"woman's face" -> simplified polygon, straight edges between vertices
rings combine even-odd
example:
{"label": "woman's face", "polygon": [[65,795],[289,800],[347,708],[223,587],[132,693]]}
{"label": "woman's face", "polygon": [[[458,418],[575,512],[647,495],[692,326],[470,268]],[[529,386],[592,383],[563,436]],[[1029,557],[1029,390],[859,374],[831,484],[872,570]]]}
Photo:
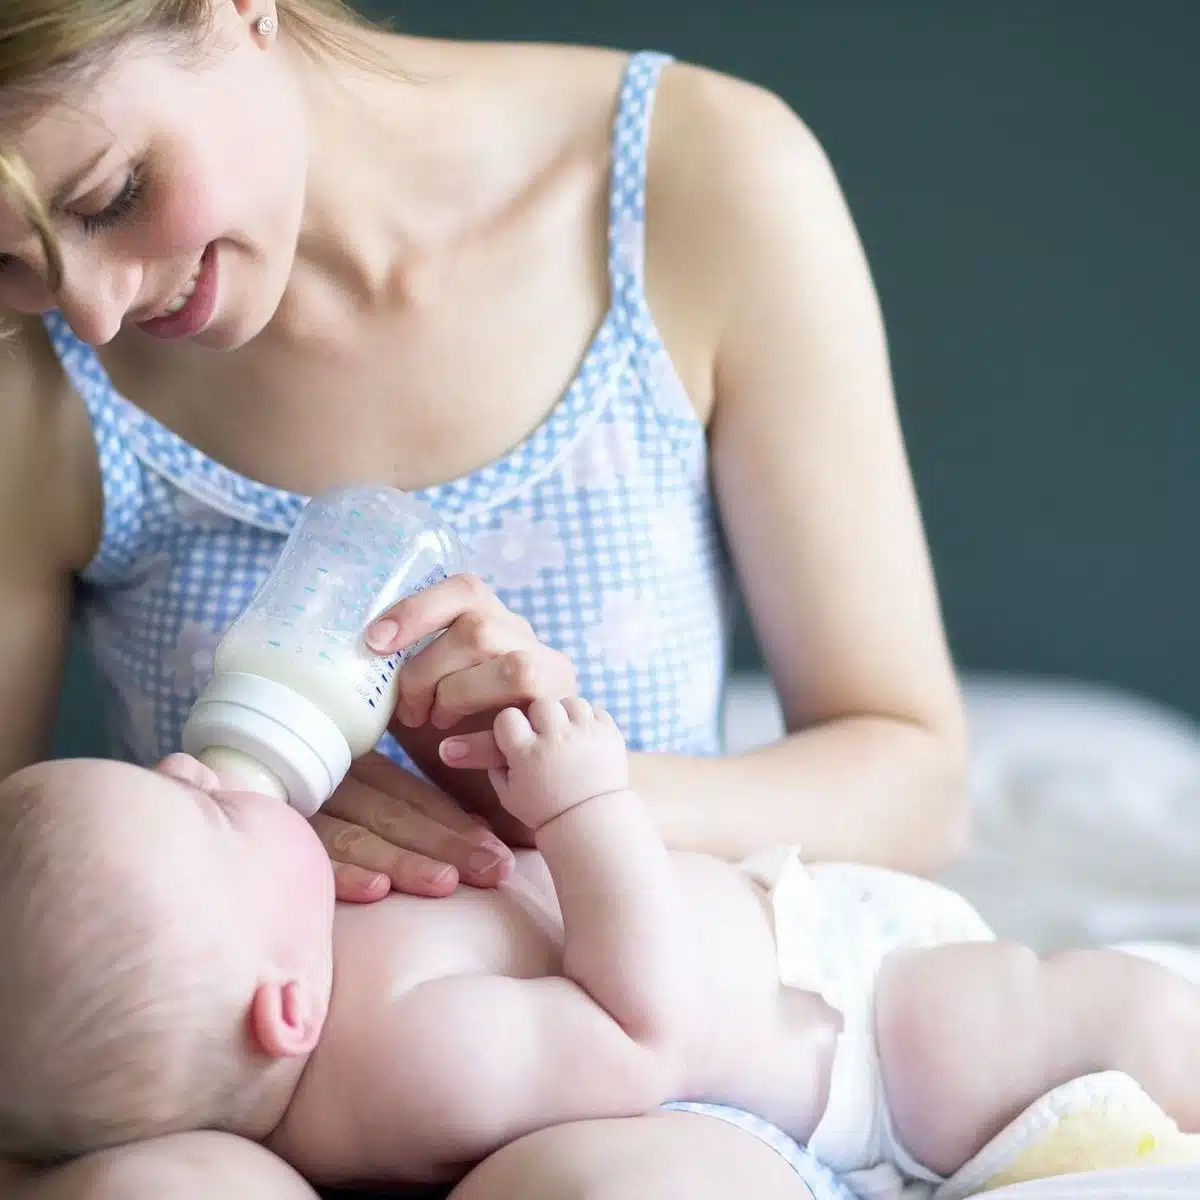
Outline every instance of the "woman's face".
{"label": "woman's face", "polygon": [[264,41],[241,4],[220,3],[214,8],[212,45],[190,55],[143,38],[129,44],[84,85],[73,88],[3,139],[21,154],[48,204],[61,241],[65,280],[57,295],[47,286],[40,243],[17,208],[0,200],[0,308],[33,314],[58,307],[80,339],[104,345],[125,326],[136,325],[157,338],[187,337],[209,348],[236,349],[262,330],[278,307],[291,272],[303,208],[307,160],[304,108],[284,47],[273,38]]}

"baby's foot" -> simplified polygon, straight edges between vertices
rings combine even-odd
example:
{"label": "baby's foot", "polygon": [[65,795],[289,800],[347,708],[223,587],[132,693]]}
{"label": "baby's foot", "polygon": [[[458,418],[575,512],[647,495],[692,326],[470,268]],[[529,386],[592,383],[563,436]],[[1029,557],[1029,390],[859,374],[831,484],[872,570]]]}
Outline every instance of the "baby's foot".
{"label": "baby's foot", "polygon": [[529,706],[528,715],[513,707],[499,713],[494,724],[495,740],[507,766],[489,772],[499,800],[510,813],[534,831],[563,812],[595,796],[628,788],[628,761],[623,739],[612,717],[603,710],[594,710],[586,700],[574,698],[562,701],[536,700]]}

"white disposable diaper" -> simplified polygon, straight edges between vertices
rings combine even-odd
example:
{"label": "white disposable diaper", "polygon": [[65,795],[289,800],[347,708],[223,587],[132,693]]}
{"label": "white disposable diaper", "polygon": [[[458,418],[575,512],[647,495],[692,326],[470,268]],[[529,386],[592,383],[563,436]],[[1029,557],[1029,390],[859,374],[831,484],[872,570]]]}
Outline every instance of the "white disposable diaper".
{"label": "white disposable diaper", "polygon": [[897,1141],[886,1102],[876,1044],[874,1011],[877,980],[884,958],[894,950],[993,940],[993,932],[963,897],[928,881],[882,869],[850,864],[803,864],[794,849],[779,849],[748,859],[742,867],[769,891],[772,903],[780,978],[784,984],[818,994],[842,1015],[843,1025],[832,1066],[828,1105],[807,1147],[820,1161],[841,1174],[863,1200],[891,1200],[931,1195],[941,1179],[912,1158]]}

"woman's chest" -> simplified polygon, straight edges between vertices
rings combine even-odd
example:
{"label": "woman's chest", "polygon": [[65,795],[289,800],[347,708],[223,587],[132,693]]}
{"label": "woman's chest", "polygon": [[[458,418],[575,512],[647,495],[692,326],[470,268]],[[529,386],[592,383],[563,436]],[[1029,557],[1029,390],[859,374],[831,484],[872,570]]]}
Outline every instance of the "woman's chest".
{"label": "woman's chest", "polygon": [[413,253],[366,294],[298,269],[279,310],[262,335],[243,349],[222,356],[187,346],[162,346],[134,333],[116,340],[102,358],[119,391],[195,447],[239,473],[286,490],[310,494],[334,483],[369,476],[412,491],[462,477],[496,459],[538,427],[575,380],[611,304],[598,197],[560,185],[530,211],[514,213],[483,237],[433,253]]}
{"label": "woman's chest", "polygon": [[[466,546],[468,568],[483,578],[509,608],[528,619],[541,639],[566,654],[576,666],[581,692],[613,713],[632,748],[703,754],[717,748],[716,719],[724,668],[727,603],[719,540],[701,465],[685,473],[678,453],[660,461],[615,420],[561,445],[553,436],[430,498],[452,522]],[[283,544],[283,534],[258,528],[196,498],[205,479],[168,479],[148,469],[131,495],[128,514],[110,509],[111,529],[78,609],[86,639],[119,704],[114,719],[123,755],[148,763],[177,748],[183,720],[212,673],[216,645],[268,573]],[[380,748],[404,763],[400,750],[388,737]],[[232,509],[240,497],[224,497]]]}

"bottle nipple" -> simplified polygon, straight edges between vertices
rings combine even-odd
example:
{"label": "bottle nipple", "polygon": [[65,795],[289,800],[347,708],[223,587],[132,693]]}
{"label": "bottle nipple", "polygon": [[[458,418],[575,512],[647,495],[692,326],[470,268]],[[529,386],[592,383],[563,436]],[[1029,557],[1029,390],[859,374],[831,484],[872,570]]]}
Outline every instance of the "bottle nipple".
{"label": "bottle nipple", "polygon": [[288,792],[279,777],[251,756],[232,748],[221,746],[209,746],[197,755],[198,760],[216,773],[224,790],[253,792],[288,802]]}

